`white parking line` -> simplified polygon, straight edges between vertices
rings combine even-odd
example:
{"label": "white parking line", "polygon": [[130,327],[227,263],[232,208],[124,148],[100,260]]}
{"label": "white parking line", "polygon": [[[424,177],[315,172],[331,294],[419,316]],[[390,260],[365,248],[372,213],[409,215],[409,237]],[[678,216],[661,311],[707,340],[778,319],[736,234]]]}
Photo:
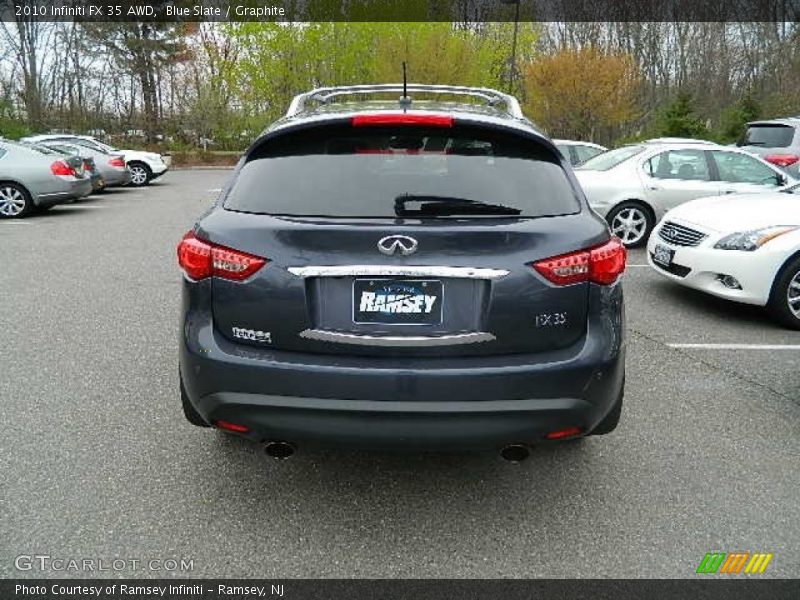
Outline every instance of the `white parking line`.
{"label": "white parking line", "polygon": [[2,222],[9,225],[28,225],[32,224],[31,222],[22,220],[3,219]]}
{"label": "white parking line", "polygon": [[647,264],[628,264],[627,263],[626,268],[647,268],[650,266]]}
{"label": "white parking line", "polygon": [[707,349],[730,350],[800,350],[800,345],[786,344],[733,344],[711,343],[668,343],[668,347],[679,349]]}
{"label": "white parking line", "polygon": [[207,190],[208,192],[217,193],[221,192],[222,190],[222,188],[212,188]]}

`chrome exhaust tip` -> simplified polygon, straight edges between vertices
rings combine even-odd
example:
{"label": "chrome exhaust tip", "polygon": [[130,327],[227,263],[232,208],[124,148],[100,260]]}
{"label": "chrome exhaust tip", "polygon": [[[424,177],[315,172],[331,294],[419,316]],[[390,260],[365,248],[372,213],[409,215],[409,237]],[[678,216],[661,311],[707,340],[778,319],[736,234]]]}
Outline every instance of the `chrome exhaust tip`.
{"label": "chrome exhaust tip", "polygon": [[512,463],[519,463],[527,459],[530,454],[530,450],[528,446],[521,444],[510,444],[503,448],[500,453],[501,457],[505,460]]}
{"label": "chrome exhaust tip", "polygon": [[265,444],[264,448],[266,454],[271,457],[278,460],[284,460],[290,458],[295,453],[295,449],[293,445],[284,441],[270,441]]}

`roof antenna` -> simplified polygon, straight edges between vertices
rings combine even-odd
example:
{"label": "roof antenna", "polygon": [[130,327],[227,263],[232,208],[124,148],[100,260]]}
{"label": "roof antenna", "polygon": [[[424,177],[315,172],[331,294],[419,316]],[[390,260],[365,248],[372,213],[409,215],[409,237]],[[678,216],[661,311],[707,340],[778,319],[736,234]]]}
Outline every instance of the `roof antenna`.
{"label": "roof antenna", "polygon": [[404,61],[402,62],[403,76],[403,94],[399,100],[399,104],[404,110],[409,108],[411,106],[412,100],[407,94],[407,75],[406,62]]}

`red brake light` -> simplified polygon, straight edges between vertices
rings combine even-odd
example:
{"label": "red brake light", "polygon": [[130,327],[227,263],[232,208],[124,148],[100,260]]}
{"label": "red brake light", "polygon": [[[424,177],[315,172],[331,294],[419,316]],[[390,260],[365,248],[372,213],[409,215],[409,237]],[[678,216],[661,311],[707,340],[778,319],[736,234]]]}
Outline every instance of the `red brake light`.
{"label": "red brake light", "polygon": [[108,164],[113,167],[120,167],[124,168],[125,166],[125,162],[123,158],[121,157],[114,157],[114,158],[109,159]]}
{"label": "red brake light", "polygon": [[619,239],[615,237],[603,245],[595,248],[590,251],[590,266],[589,279],[591,282],[603,285],[608,285],[614,282],[625,270],[627,254],[626,250]]}
{"label": "red brake light", "polygon": [[84,160],[83,165],[84,170],[89,171],[91,171],[91,166],[89,162]]}
{"label": "red brake light", "polygon": [[50,169],[53,174],[59,176],[75,176],[75,171],[67,164],[64,161],[58,160],[51,164]]}
{"label": "red brake light", "polygon": [[190,231],[182,239],[177,248],[177,253],[179,265],[190,278],[198,280],[213,276],[229,280],[240,281],[249,277],[268,262],[263,258],[206,242],[198,238]]}
{"label": "red brake light", "polygon": [[215,426],[221,429],[238,433],[246,433],[250,431],[249,427],[220,420],[214,421]]}
{"label": "red brake light", "polygon": [[551,432],[545,435],[545,438],[551,440],[561,439],[578,435],[583,431],[578,427],[570,427],[565,429]]}
{"label": "red brake light", "polygon": [[783,167],[787,167],[792,165],[800,161],[800,156],[794,155],[785,155],[776,154],[772,155],[765,156],[765,160],[775,165]]}
{"label": "red brake light", "polygon": [[567,285],[587,281],[598,284],[605,285],[613,283],[625,270],[626,250],[620,241],[616,238],[612,238],[609,242],[597,247],[554,257],[533,263],[532,267],[549,281],[558,285]]}
{"label": "red brake light", "polygon": [[453,117],[446,115],[432,115],[400,113],[384,113],[382,114],[373,114],[359,115],[352,117],[351,122],[352,126],[356,127],[365,126],[392,126],[401,125],[443,127],[453,127]]}

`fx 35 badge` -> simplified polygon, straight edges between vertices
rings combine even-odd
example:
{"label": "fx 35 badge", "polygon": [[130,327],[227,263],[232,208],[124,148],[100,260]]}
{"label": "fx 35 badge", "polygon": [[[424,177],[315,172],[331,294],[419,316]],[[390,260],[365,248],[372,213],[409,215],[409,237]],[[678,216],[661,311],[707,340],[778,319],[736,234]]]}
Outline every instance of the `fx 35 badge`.
{"label": "fx 35 badge", "polygon": [[257,330],[253,330],[235,327],[232,328],[233,337],[261,343],[271,343],[271,333]]}

